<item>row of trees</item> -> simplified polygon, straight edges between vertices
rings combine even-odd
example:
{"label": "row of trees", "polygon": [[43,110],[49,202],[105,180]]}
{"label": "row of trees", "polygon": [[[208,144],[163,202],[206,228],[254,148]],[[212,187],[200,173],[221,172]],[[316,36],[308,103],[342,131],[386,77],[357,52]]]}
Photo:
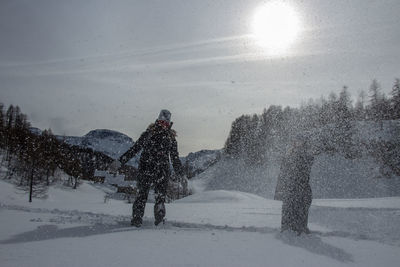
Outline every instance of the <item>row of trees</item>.
{"label": "row of trees", "polygon": [[75,189],[79,178],[90,179],[93,175],[96,168],[103,169],[113,160],[101,152],[96,152],[89,148],[83,148],[76,146],[72,146],[67,144],[52,134],[51,130],[46,130],[40,133],[32,131],[26,115],[22,113],[19,107],[11,105],[5,112],[4,105],[0,103],[0,149],[3,155],[1,164],[7,164],[7,172],[4,178],[9,179],[15,177],[19,177],[18,186],[29,188],[30,202],[35,188],[37,193],[41,193],[54,180],[56,169],[62,170],[69,175]]}
{"label": "row of trees", "polygon": [[354,105],[347,87],[343,87],[339,94],[331,93],[327,99],[323,97],[317,100],[311,99],[299,108],[271,106],[260,115],[242,115],[233,122],[230,133],[226,141],[224,150],[226,155],[233,157],[245,159],[248,163],[255,164],[266,163],[266,158],[270,149],[281,150],[287,149],[281,144],[288,144],[293,136],[300,133],[307,133],[318,145],[319,150],[327,152],[338,152],[347,157],[353,158],[359,155],[359,148],[355,146],[353,137],[355,132],[354,121],[373,121],[378,123],[382,129],[384,121],[400,119],[400,80],[396,79],[389,97],[385,97],[377,80],[373,80],[369,89],[368,100],[365,91],[360,92],[359,96]]}
{"label": "row of trees", "polygon": [[[19,187],[29,191],[29,201],[31,202],[34,195],[38,196],[45,194],[49,185],[51,185],[57,178],[57,170],[60,170],[69,175],[68,184],[75,188],[77,187],[79,179],[94,180],[95,170],[106,170],[113,159],[102,153],[88,148],[71,145],[65,142],[64,138],[53,135],[50,129],[41,132],[31,127],[26,115],[22,113],[19,107],[11,105],[5,112],[4,105],[0,104],[0,142],[1,166],[6,166],[5,179],[13,179]],[[189,193],[186,178],[170,183],[168,189],[168,197],[172,199],[183,197]],[[135,180],[137,175],[137,170],[133,167],[126,165],[119,171],[131,180]]]}
{"label": "row of trees", "polygon": [[378,81],[374,79],[371,84],[369,90],[368,94],[363,90],[359,93],[358,98],[353,109],[355,119],[362,120],[373,120],[378,121],[400,119],[400,79],[396,79],[393,85],[389,96],[386,96],[382,91],[382,89]]}

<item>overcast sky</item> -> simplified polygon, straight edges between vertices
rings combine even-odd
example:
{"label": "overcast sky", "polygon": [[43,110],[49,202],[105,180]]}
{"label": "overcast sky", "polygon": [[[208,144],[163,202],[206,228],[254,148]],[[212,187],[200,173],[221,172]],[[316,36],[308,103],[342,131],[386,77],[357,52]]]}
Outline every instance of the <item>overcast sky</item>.
{"label": "overcast sky", "polygon": [[141,1],[71,0],[65,1],[43,0],[0,0],[0,103],[19,105],[35,127],[52,129],[56,134],[83,135],[93,129],[105,128],[120,131],[136,140],[149,123],[156,119],[160,109],[170,109],[178,137],[179,150],[182,155],[202,149],[222,148],[234,119],[242,114],[261,113],[264,108],[273,104],[296,106],[309,98],[318,98],[347,85],[354,98],[362,88],[367,91],[372,79],[378,79],[384,92],[388,93],[396,77],[400,77],[400,0],[316,0],[288,1],[299,15],[302,27],[297,39],[283,54],[270,55],[251,38],[251,22],[257,8],[268,1],[244,0],[145,0]]}

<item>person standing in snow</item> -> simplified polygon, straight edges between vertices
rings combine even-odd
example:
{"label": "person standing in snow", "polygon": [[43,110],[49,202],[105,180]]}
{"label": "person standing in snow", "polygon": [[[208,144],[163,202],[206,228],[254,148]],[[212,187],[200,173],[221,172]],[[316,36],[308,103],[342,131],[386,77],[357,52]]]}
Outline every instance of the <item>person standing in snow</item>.
{"label": "person standing in snow", "polygon": [[155,221],[155,226],[164,220],[163,219],[166,213],[164,204],[166,199],[167,188],[170,177],[170,159],[175,172],[179,176],[183,176],[183,170],[177,149],[176,132],[171,129],[172,124],[171,120],[171,113],[164,109],[160,113],[158,118],[155,123],[150,124],[145,132],[143,132],[135,144],[117,160],[112,163],[110,169],[118,170],[121,166],[126,163],[139,152],[142,151],[139,163],[139,172],[137,184],[138,190],[138,196],[133,204],[131,225],[137,227],[142,226],[142,218],[144,214],[145,207],[151,185],[154,185],[155,197],[154,213]]}
{"label": "person standing in snow", "polygon": [[285,158],[281,166],[279,178],[281,185],[281,200],[283,201],[282,210],[281,231],[290,230],[296,232],[300,235],[302,233],[310,233],[308,226],[308,214],[312,199],[312,193],[310,183],[309,184],[311,170],[314,158],[310,145],[309,137],[304,135],[297,135],[294,139],[292,146]]}

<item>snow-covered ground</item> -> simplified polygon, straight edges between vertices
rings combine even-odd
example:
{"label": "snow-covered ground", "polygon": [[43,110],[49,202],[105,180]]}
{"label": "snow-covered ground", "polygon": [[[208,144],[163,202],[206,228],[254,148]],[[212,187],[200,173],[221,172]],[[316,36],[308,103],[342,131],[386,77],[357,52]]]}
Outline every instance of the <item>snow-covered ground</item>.
{"label": "snow-covered ground", "polygon": [[280,233],[281,202],[267,199],[248,193],[221,190],[201,192],[167,205],[167,220],[165,224],[157,227],[153,226],[152,203],[147,204],[144,225],[139,229],[129,226],[131,205],[122,201],[105,198],[105,189],[85,182],[76,191],[61,186],[51,187],[47,199],[34,199],[33,203],[28,203],[26,194],[19,191],[6,182],[0,180],[0,267],[15,266],[215,266],[397,266],[400,261],[400,198],[314,200],[310,213],[310,227],[312,234],[299,236],[289,233]]}

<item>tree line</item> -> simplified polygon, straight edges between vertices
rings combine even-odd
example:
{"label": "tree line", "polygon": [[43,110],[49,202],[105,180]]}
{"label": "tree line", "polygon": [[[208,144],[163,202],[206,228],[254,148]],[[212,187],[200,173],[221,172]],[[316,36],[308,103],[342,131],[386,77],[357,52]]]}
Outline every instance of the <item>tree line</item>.
{"label": "tree line", "polygon": [[105,169],[108,164],[112,162],[112,159],[103,153],[95,151],[89,148],[84,148],[67,144],[60,138],[53,135],[51,129],[45,130],[40,133],[33,131],[26,115],[22,113],[19,107],[10,105],[6,111],[3,104],[0,103],[0,150],[2,155],[1,166],[6,165],[5,179],[10,179],[18,177],[17,185],[25,188],[29,190],[29,198],[31,202],[33,194],[40,194],[54,181],[56,170],[62,170],[70,177],[69,181],[75,189],[78,184],[78,179],[92,179],[95,169]]}
{"label": "tree line", "polygon": [[[337,94],[333,92],[329,94],[328,98],[322,97],[316,100],[312,99],[297,108],[277,106],[273,105],[263,111],[262,115],[243,115],[237,118],[232,124],[230,132],[224,146],[224,154],[230,157],[243,159],[250,164],[261,164],[267,162],[268,151],[276,151],[284,153],[282,144],[288,144],[293,136],[301,132],[311,135],[313,141],[318,142],[320,152],[338,152],[349,158],[360,157],[361,150],[354,138],[356,122],[370,121],[375,123],[383,130],[384,121],[400,120],[400,80],[396,78],[389,96],[384,94],[380,85],[376,80],[372,81],[368,93],[361,91],[354,105],[346,86]],[[374,141],[362,144],[378,161],[384,163],[395,173],[400,176],[400,141],[394,137],[400,133],[394,133],[393,141]]]}

